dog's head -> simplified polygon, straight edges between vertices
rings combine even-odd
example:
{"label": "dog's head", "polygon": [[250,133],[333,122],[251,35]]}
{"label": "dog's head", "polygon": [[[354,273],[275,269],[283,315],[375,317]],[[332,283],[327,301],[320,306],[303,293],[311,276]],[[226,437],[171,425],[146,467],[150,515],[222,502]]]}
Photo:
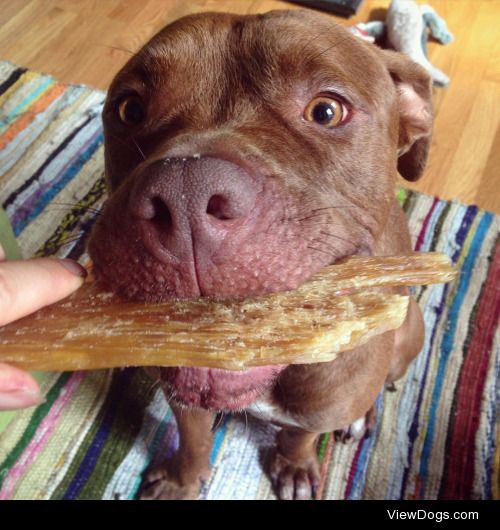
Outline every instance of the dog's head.
{"label": "dog's head", "polygon": [[207,13],[183,18],[165,28],[133,56],[112,82],[104,110],[106,174],[111,195],[88,244],[96,275],[125,297],[153,301],[173,297],[207,296],[234,297],[295,288],[321,268],[348,254],[369,253],[382,231],[393,196],[396,171],[412,181],[420,176],[427,156],[431,127],[431,86],[427,72],[400,54],[384,51],[362,41],[325,17],[303,11],[284,11],[252,16]]}
{"label": "dog's head", "polygon": [[[412,181],[420,176],[427,156],[431,126],[430,79],[424,70],[399,54],[383,51],[363,42],[322,16],[302,11],[243,16],[211,13],[186,17],[165,28],[125,65],[111,85],[104,111],[106,172],[110,197],[91,235],[89,249],[96,276],[125,297],[148,301],[191,296],[240,297],[294,288],[323,267],[346,255],[372,252],[384,228],[392,202],[397,171]],[[160,372],[178,402],[189,405],[228,410],[245,407],[270,385],[283,367],[260,367],[237,373],[203,368],[167,368]]]}

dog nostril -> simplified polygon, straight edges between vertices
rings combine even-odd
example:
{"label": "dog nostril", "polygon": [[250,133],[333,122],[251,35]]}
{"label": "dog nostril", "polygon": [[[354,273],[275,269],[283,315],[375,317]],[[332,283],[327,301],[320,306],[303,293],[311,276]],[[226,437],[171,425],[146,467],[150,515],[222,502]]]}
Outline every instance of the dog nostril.
{"label": "dog nostril", "polygon": [[172,225],[172,218],[168,207],[163,200],[158,197],[151,198],[151,203],[154,214],[151,219],[158,227],[164,230]]}
{"label": "dog nostril", "polygon": [[227,199],[220,195],[215,195],[210,198],[207,206],[206,213],[218,219],[223,220],[228,220],[234,218],[228,214],[228,206]]}

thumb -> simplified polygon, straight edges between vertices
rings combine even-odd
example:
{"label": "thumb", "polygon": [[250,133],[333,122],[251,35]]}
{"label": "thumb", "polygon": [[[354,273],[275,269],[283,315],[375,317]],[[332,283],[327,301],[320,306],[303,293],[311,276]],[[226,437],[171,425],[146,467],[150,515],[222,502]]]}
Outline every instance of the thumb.
{"label": "thumb", "polygon": [[81,286],[87,274],[84,268],[75,261],[67,259],[59,260],[48,258],[39,258],[30,260],[16,261],[5,261],[0,263],[0,326],[13,321],[31,313],[42,307],[53,303],[67,296]]}

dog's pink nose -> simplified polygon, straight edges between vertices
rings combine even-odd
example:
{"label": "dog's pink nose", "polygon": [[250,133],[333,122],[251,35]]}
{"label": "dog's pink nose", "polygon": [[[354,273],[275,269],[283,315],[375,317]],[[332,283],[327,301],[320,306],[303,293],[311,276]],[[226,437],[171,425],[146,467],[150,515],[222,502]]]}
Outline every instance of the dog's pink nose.
{"label": "dog's pink nose", "polygon": [[262,187],[260,183],[240,167],[228,161],[210,157],[203,158],[169,159],[154,163],[137,179],[130,197],[129,205],[132,212],[142,225],[143,241],[150,251],[160,258],[186,259],[188,255],[192,256],[194,248],[208,257],[217,251],[218,247],[229,234],[233,235],[244,227],[254,215],[257,196]]}

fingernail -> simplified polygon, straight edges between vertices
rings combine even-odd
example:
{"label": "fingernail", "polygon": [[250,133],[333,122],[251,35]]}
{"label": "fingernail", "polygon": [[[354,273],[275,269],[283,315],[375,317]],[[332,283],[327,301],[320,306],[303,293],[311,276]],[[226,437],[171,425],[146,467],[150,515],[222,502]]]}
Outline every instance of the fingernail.
{"label": "fingernail", "polygon": [[43,403],[46,399],[39,393],[29,389],[23,389],[10,392],[2,392],[0,395],[0,410],[11,410],[30,407]]}
{"label": "fingernail", "polygon": [[77,262],[73,260],[69,259],[62,259],[58,261],[60,261],[61,265],[65,268],[72,274],[79,277],[86,278],[87,272],[85,268]]}

